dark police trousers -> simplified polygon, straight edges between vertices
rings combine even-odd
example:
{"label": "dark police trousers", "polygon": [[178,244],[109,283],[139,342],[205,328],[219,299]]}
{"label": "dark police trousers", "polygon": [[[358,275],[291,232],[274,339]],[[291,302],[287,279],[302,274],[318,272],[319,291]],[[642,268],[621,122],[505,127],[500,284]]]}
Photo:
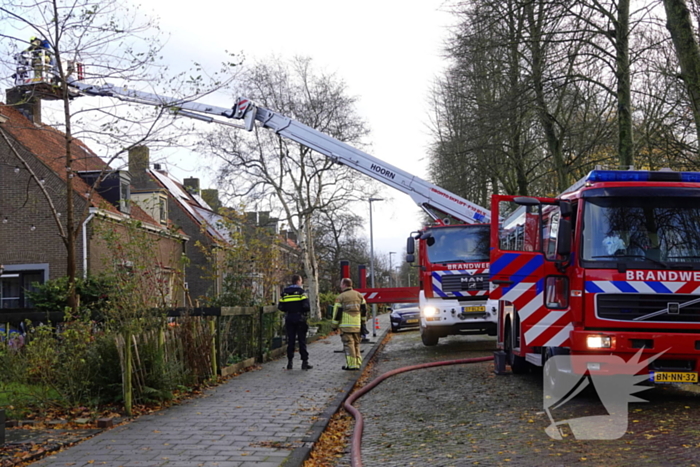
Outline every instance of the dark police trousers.
{"label": "dark police trousers", "polygon": [[285,325],[286,327],[287,340],[288,344],[287,349],[287,356],[288,360],[292,360],[294,356],[295,343],[298,339],[300,357],[302,361],[308,361],[309,357],[306,344],[306,337],[308,329],[308,323],[304,320],[297,322],[292,322],[286,321]]}

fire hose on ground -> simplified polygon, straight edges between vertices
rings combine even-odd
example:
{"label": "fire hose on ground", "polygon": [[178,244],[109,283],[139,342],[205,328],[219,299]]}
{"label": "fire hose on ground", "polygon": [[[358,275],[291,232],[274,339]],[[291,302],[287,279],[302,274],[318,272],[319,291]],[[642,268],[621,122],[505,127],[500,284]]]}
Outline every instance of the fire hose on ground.
{"label": "fire hose on ground", "polygon": [[489,361],[494,361],[494,357],[490,356],[488,357],[481,357],[433,362],[409,366],[396,369],[383,374],[376,378],[369,384],[361,388],[349,396],[344,403],[345,410],[349,412],[355,420],[355,426],[353,431],[351,447],[351,463],[352,467],[362,467],[361,450],[361,444],[364,424],[362,415],[352,404],[363,395],[374,388],[387,378],[402,373],[415,370],[450,365],[478,363]]}

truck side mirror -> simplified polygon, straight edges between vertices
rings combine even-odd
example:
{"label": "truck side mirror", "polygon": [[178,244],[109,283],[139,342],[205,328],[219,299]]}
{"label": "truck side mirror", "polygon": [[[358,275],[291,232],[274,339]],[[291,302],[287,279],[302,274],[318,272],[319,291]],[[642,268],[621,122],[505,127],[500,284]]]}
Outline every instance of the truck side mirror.
{"label": "truck side mirror", "polygon": [[415,241],[413,237],[409,236],[407,240],[406,248],[407,258],[408,256],[409,255],[413,255],[415,251]]}
{"label": "truck side mirror", "polygon": [[538,206],[541,204],[540,201],[534,198],[530,197],[514,197],[513,202],[519,205],[524,206]]}
{"label": "truck side mirror", "polygon": [[557,254],[563,256],[569,255],[571,251],[571,239],[572,229],[571,220],[566,218],[561,218],[559,224],[559,228],[557,238]]}
{"label": "truck side mirror", "polygon": [[567,218],[571,217],[571,216],[573,212],[571,204],[569,201],[561,200],[559,202],[559,206],[560,212],[562,217]]}
{"label": "truck side mirror", "polygon": [[409,263],[413,263],[415,260],[415,258],[413,254],[407,254],[405,258],[406,262]]}

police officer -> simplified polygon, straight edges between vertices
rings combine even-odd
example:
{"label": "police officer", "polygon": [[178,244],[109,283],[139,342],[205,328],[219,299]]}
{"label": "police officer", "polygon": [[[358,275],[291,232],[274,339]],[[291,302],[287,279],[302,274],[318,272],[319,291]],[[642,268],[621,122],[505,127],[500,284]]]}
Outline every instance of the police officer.
{"label": "police officer", "polygon": [[343,343],[346,360],[346,365],[342,367],[345,370],[359,370],[362,363],[362,358],[360,350],[361,332],[363,322],[366,318],[366,302],[363,296],[352,288],[352,281],[349,277],[341,280],[341,287],[342,293],[336,297],[333,312],[333,317],[332,324],[335,329],[339,328],[341,332],[341,338]]}
{"label": "police officer", "polygon": [[298,341],[299,347],[299,351],[302,361],[302,369],[307,370],[313,368],[308,362],[308,353],[306,345],[306,337],[308,329],[307,318],[309,313],[310,307],[309,301],[302,287],[302,279],[300,275],[292,275],[292,284],[284,289],[282,296],[278,305],[278,309],[285,312],[285,325],[288,345],[287,350],[288,363],[286,368],[290,371],[293,367],[293,362],[295,347],[295,341]]}

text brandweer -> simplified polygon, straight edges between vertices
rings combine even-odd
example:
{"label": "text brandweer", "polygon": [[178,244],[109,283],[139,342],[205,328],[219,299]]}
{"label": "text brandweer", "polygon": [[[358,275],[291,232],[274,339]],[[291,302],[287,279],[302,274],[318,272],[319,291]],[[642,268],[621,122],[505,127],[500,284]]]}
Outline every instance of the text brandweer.
{"label": "text brandweer", "polygon": [[700,282],[700,272],[672,271],[648,271],[630,270],[626,272],[626,280],[631,281],[689,281]]}

